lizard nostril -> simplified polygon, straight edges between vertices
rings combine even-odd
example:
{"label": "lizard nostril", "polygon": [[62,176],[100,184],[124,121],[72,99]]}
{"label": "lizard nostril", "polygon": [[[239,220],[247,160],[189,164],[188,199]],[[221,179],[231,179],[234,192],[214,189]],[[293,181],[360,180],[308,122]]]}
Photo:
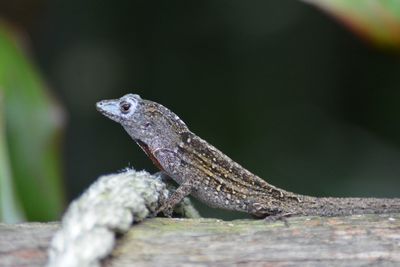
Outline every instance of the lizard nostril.
{"label": "lizard nostril", "polygon": [[99,111],[100,110],[103,108],[103,104],[105,104],[101,101],[102,102],[98,102],[96,103],[96,107]]}

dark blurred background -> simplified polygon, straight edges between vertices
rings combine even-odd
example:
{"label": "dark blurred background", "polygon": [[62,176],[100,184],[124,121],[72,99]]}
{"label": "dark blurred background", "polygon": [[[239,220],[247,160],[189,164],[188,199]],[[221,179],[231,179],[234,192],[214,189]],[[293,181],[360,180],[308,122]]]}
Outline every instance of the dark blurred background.
{"label": "dark blurred background", "polygon": [[[30,44],[30,52],[52,92],[64,107],[67,115],[67,125],[63,141],[63,177],[68,200],[75,198],[100,175],[116,171],[129,166],[156,172],[151,162],[120,126],[100,115],[95,109],[95,102],[107,98],[117,98],[127,93],[134,93],[163,104],[175,112],[187,123],[191,130],[217,147],[239,163],[276,186],[298,193],[320,196],[361,196],[400,197],[400,63],[398,53],[380,49],[357,37],[332,18],[313,7],[297,1],[286,0],[274,1],[137,1],[19,0],[0,2],[0,15],[25,32]],[[234,218],[240,215],[211,209],[198,205],[203,216]]]}

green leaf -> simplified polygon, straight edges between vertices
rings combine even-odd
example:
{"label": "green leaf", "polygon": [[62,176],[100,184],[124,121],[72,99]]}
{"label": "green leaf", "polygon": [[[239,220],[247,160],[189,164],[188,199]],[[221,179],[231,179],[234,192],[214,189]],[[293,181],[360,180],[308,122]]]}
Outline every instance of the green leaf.
{"label": "green leaf", "polygon": [[316,6],[333,15],[354,32],[359,35],[368,39],[380,45],[397,48],[400,48],[400,0],[302,0]]}
{"label": "green leaf", "polygon": [[23,216],[19,201],[16,197],[12,179],[11,170],[10,164],[8,156],[8,151],[6,141],[5,131],[4,109],[4,105],[3,96],[0,90],[0,220],[9,223],[13,223],[18,222],[24,220],[24,216]]}
{"label": "green leaf", "polygon": [[[3,138],[3,157],[0,157],[0,166],[10,166],[9,171],[0,176],[0,179],[7,179],[13,183],[9,186],[15,189],[16,204],[11,202],[3,203],[0,212],[4,214],[5,209],[12,207],[17,207],[19,202],[27,220],[45,221],[57,219],[63,206],[64,198],[61,183],[60,153],[59,146],[61,129],[63,124],[62,110],[48,94],[43,81],[37,71],[27,57],[22,48],[25,44],[16,38],[16,34],[5,23],[0,21],[0,93],[3,97],[3,107],[6,132]],[[3,195],[0,199],[5,199]],[[0,193],[4,192],[3,188]]]}

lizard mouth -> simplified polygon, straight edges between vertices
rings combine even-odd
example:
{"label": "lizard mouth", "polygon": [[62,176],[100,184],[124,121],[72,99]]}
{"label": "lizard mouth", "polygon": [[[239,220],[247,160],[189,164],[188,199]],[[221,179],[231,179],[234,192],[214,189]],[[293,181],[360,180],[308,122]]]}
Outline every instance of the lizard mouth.
{"label": "lizard mouth", "polygon": [[109,118],[119,123],[121,122],[121,115],[120,117],[117,113],[119,109],[119,107],[113,103],[113,101],[104,100],[96,103],[96,108],[100,113]]}

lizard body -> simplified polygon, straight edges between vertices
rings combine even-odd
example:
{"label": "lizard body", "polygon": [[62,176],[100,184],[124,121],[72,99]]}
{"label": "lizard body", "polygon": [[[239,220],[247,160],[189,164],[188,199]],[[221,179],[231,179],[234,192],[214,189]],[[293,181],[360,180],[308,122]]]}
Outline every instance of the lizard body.
{"label": "lizard body", "polygon": [[185,197],[190,194],[212,207],[245,212],[257,217],[280,216],[288,214],[331,216],[370,213],[400,212],[400,199],[354,198],[320,198],[296,194],[277,188],[246,169],[231,159],[219,150],[191,132],[183,121],[174,113],[162,105],[152,101],[141,99],[139,95],[129,94],[117,99],[99,101],[96,106],[102,114],[122,125],[129,134],[145,152],[157,167],[173,179],[180,185],[174,193],[163,205],[161,210],[168,211]]}

